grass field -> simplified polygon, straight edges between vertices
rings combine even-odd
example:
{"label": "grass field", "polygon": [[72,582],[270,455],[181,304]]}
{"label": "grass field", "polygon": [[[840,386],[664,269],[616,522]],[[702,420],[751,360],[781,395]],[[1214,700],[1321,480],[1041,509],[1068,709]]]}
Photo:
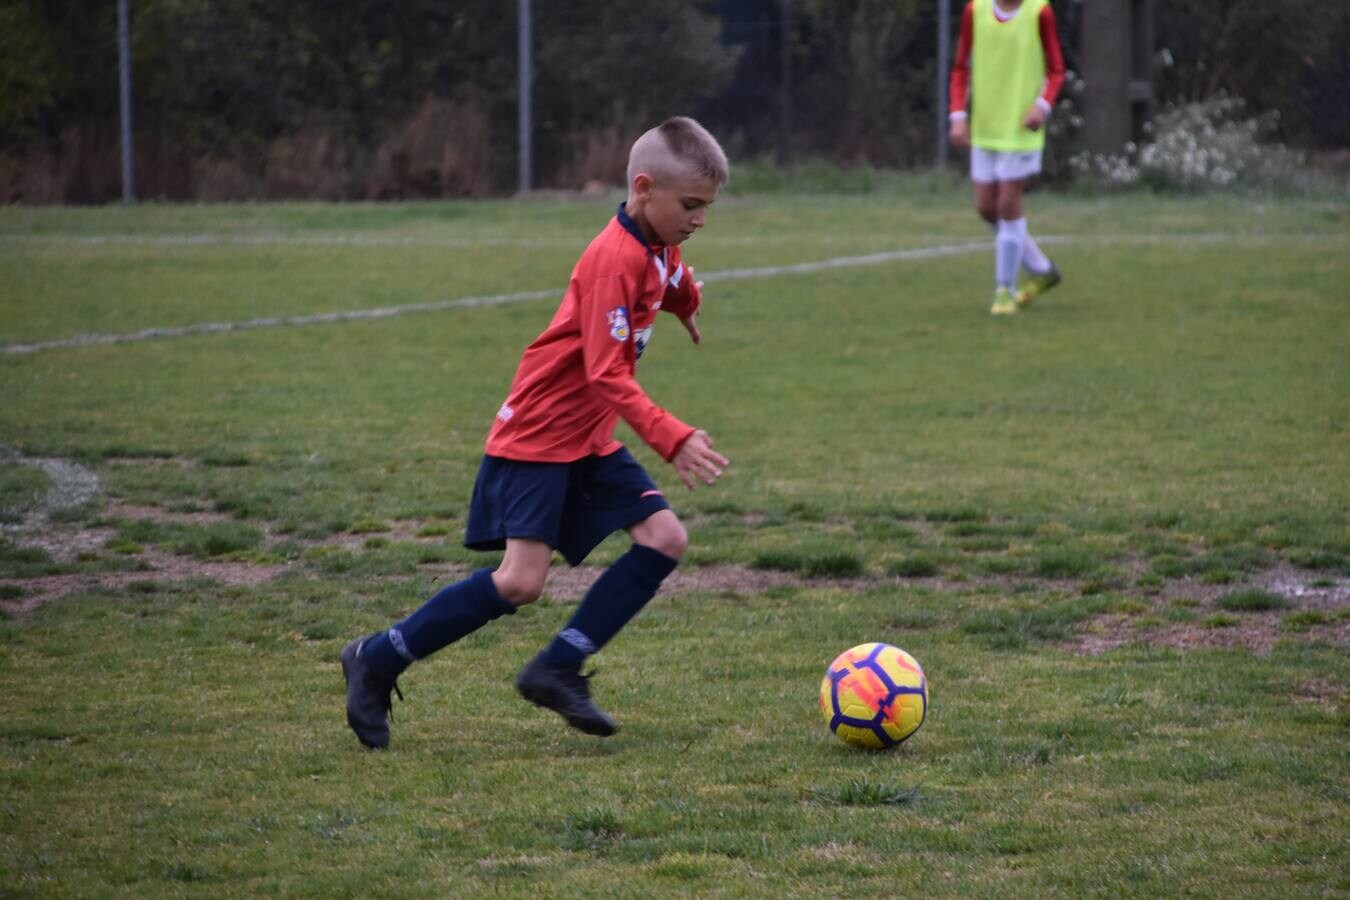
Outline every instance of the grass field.
{"label": "grass field", "polygon": [[[578,573],[558,568],[544,599],[408,671],[388,753],[363,752],[344,723],[337,653],[348,638],[387,624],[484,558],[458,546],[481,443],[523,347],[550,319],[573,261],[619,198],[436,204],[0,209],[0,896],[1216,896],[1345,896],[1350,874],[1350,202],[1034,195],[1030,222],[1066,275],[1065,284],[1016,318],[988,316],[992,252],[961,187],[918,180],[869,196],[725,196],[684,254],[707,282],[699,348],[671,321],[658,328],[639,375],[657,402],[711,433],[733,464],[717,487],[686,495],[669,469],[620,428],[691,526],[691,548],[678,577],[596,661],[596,696],[623,724],[616,738],[589,739],[515,697],[513,672],[566,621],[578,592],[625,543],[608,541]],[[891,753],[854,752],[826,731],[815,703],[820,675],[840,650],[873,639],[903,646],[926,667],[932,706],[919,734]]]}

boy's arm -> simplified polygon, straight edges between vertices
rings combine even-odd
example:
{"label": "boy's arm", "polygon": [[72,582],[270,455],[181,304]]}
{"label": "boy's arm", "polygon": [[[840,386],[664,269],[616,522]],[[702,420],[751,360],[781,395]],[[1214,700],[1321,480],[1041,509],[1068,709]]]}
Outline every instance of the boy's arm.
{"label": "boy's arm", "polygon": [[966,148],[970,143],[967,106],[970,77],[970,54],[973,36],[973,3],[967,3],[963,10],[957,47],[949,81],[949,136],[952,144],[958,148]]}
{"label": "boy's arm", "polygon": [[1024,118],[1023,126],[1035,132],[1044,124],[1052,109],[1065,77],[1065,71],[1062,52],[1057,33],[1057,24],[1051,6],[1047,3],[1041,10],[1038,20],[1038,29],[1043,51],[1046,76],[1040,93]]}
{"label": "boy's arm", "polygon": [[585,374],[589,386],[632,427],[639,437],[669,463],[696,430],[651,401],[633,376],[631,311],[628,299],[632,294],[623,275],[615,274],[596,279],[580,299],[580,316]]}
{"label": "boy's arm", "polygon": [[685,266],[681,261],[669,282],[662,299],[662,309],[683,319],[693,315],[697,312],[701,303],[701,282],[694,282],[692,266]]}
{"label": "boy's arm", "polygon": [[1038,103],[1048,113],[1053,107],[1065,78],[1065,68],[1062,50],[1057,31],[1057,22],[1052,8],[1048,3],[1042,8],[1038,21],[1039,30],[1044,56],[1046,79],[1042,90],[1038,98]]}
{"label": "boy's arm", "polygon": [[701,335],[696,322],[696,315],[701,305],[701,290],[704,282],[694,280],[694,271],[692,266],[685,267],[681,262],[669,283],[662,300],[662,310],[676,315],[689,333],[693,343],[698,344],[701,340]]}
{"label": "boy's arm", "polygon": [[967,3],[963,10],[958,41],[949,80],[949,118],[953,120],[967,118],[967,106],[970,78],[970,55],[973,37],[973,18],[972,3]]}

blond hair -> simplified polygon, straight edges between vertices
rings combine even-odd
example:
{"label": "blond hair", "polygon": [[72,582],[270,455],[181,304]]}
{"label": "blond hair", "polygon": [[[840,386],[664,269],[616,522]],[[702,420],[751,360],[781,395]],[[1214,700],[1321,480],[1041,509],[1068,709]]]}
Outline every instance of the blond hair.
{"label": "blond hair", "polygon": [[630,150],[627,172],[629,186],[639,173],[646,173],[658,182],[692,176],[706,177],[721,187],[729,181],[730,174],[728,161],[719,143],[700,123],[689,117],[677,116],[668,119],[640,136]]}

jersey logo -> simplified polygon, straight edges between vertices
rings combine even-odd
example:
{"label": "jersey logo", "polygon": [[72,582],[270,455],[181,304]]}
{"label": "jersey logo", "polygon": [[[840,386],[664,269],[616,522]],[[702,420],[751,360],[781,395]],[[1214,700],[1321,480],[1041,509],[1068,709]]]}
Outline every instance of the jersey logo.
{"label": "jersey logo", "polygon": [[607,319],[611,336],[617,341],[626,341],[630,333],[627,311],[625,307],[617,307],[607,312]]}

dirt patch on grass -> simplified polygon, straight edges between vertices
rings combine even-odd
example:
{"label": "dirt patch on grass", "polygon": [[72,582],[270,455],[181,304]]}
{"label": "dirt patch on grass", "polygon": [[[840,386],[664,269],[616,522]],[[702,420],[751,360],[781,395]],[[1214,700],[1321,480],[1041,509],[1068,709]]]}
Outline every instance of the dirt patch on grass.
{"label": "dirt patch on grass", "polygon": [[[135,568],[6,578],[3,583],[17,587],[22,593],[18,599],[0,599],[0,610],[11,615],[25,615],[44,605],[72,594],[121,589],[139,582],[175,582],[203,579],[230,585],[250,586],[264,583],[291,569],[292,564],[271,564],[248,560],[205,560],[171,554],[149,545],[127,559]],[[57,523],[44,520],[7,535],[18,546],[44,550],[57,564],[72,565],[106,556],[106,545],[117,533],[116,527]],[[661,586],[662,595],[709,592],[737,595],[757,594],[772,588],[804,583],[793,573],[752,569],[734,564],[679,569]],[[430,522],[398,521],[381,530],[336,534],[321,540],[299,540],[263,529],[265,535],[263,549],[284,540],[304,546],[334,546],[353,552],[361,551],[368,540],[376,537],[391,541],[435,544],[446,540],[443,534],[422,534]],[[234,517],[213,511],[177,512],[113,500],[103,505],[98,521],[148,521],[161,524],[206,525],[237,521]],[[544,593],[554,600],[569,602],[579,600],[603,571],[603,566],[553,566]],[[420,568],[444,584],[469,574],[473,567],[459,564],[430,564]]]}
{"label": "dirt patch on grass", "polygon": [[6,579],[5,583],[18,585],[24,592],[18,600],[0,601],[0,610],[12,615],[25,615],[46,604],[74,594],[118,590],[133,584],[147,582],[177,582],[205,580],[233,586],[261,584],[287,570],[288,566],[282,564],[268,565],[238,562],[199,560],[148,550],[137,556],[142,567],[135,570],[61,574],[15,579]]}
{"label": "dirt patch on grass", "polygon": [[[1143,643],[1177,648],[1238,647],[1265,654],[1281,639],[1312,639],[1350,648],[1350,579],[1330,577],[1282,565],[1256,574],[1243,584],[1214,584],[1195,579],[1169,579],[1147,596],[1124,599],[1113,612],[1091,618],[1064,647],[1077,653],[1098,654],[1127,645]],[[116,528],[44,519],[6,532],[11,542],[45,551],[57,564],[100,568],[93,571],[3,579],[20,590],[18,598],[0,599],[0,611],[20,616],[73,593],[120,590],[138,582],[178,582],[203,579],[226,585],[247,586],[262,584],[291,569],[294,564],[232,559],[203,559],[176,555],[150,545],[115,566],[108,566],[107,544],[117,533]],[[972,591],[1018,594],[1031,590],[1074,594],[1090,588],[1073,580],[1045,580],[1012,575],[956,580],[944,577],[805,578],[801,573],[724,564],[679,568],[661,585],[661,596],[701,593],[729,596],[750,596],[785,587],[834,588],[859,591],[884,585],[954,594]],[[372,537],[394,542],[442,543],[453,524],[409,520],[313,540],[299,540],[251,522],[264,533],[263,551],[283,541],[307,547],[326,545],[360,553]],[[132,505],[115,499],[105,501],[98,521],[137,521],[202,526],[239,521],[230,515],[203,511],[174,512],[157,507]],[[604,567],[554,565],[544,589],[548,598],[565,603],[581,599]],[[1228,612],[1219,607],[1222,596],[1246,588],[1262,589],[1283,599],[1284,608],[1251,612]],[[471,572],[470,564],[432,563],[419,568],[442,585]]]}
{"label": "dirt patch on grass", "polygon": [[[139,582],[177,582],[202,579],[229,585],[256,585],[270,580],[289,568],[284,564],[265,564],[252,561],[204,560],[168,553],[150,545],[129,556],[117,568],[3,579],[4,584],[16,586],[22,593],[17,599],[0,599],[0,611],[10,615],[25,615],[46,604],[73,594],[120,589]],[[41,550],[61,566],[76,566],[107,557],[106,545],[118,532],[112,527],[49,521],[45,516],[7,531],[6,538],[20,547]],[[104,504],[100,519],[202,525],[231,521],[229,516],[208,512],[174,513],[155,507],[136,506],[115,501]]]}
{"label": "dirt patch on grass", "polygon": [[[662,583],[658,595],[674,595],[698,592],[705,592],[739,596],[759,594],[773,588],[816,583],[807,581],[789,572],[754,569],[736,565],[711,565],[695,568],[678,568]],[[603,571],[600,567],[583,566],[578,568],[556,567],[550,573],[545,590],[548,595],[560,600],[579,600]]]}
{"label": "dirt patch on grass", "polygon": [[[1262,655],[1269,653],[1277,642],[1288,639],[1320,640],[1338,647],[1350,647],[1350,579],[1331,579],[1285,565],[1256,574],[1245,584],[1214,585],[1185,579],[1168,582],[1157,594],[1143,601],[1149,609],[1096,616],[1081,628],[1078,636],[1066,645],[1077,652],[1097,654],[1128,645],[1147,644],[1184,650],[1204,648],[1243,648]],[[1278,609],[1255,611],[1227,611],[1219,603],[1224,596],[1246,589],[1262,590],[1282,599],[1285,605]]]}

